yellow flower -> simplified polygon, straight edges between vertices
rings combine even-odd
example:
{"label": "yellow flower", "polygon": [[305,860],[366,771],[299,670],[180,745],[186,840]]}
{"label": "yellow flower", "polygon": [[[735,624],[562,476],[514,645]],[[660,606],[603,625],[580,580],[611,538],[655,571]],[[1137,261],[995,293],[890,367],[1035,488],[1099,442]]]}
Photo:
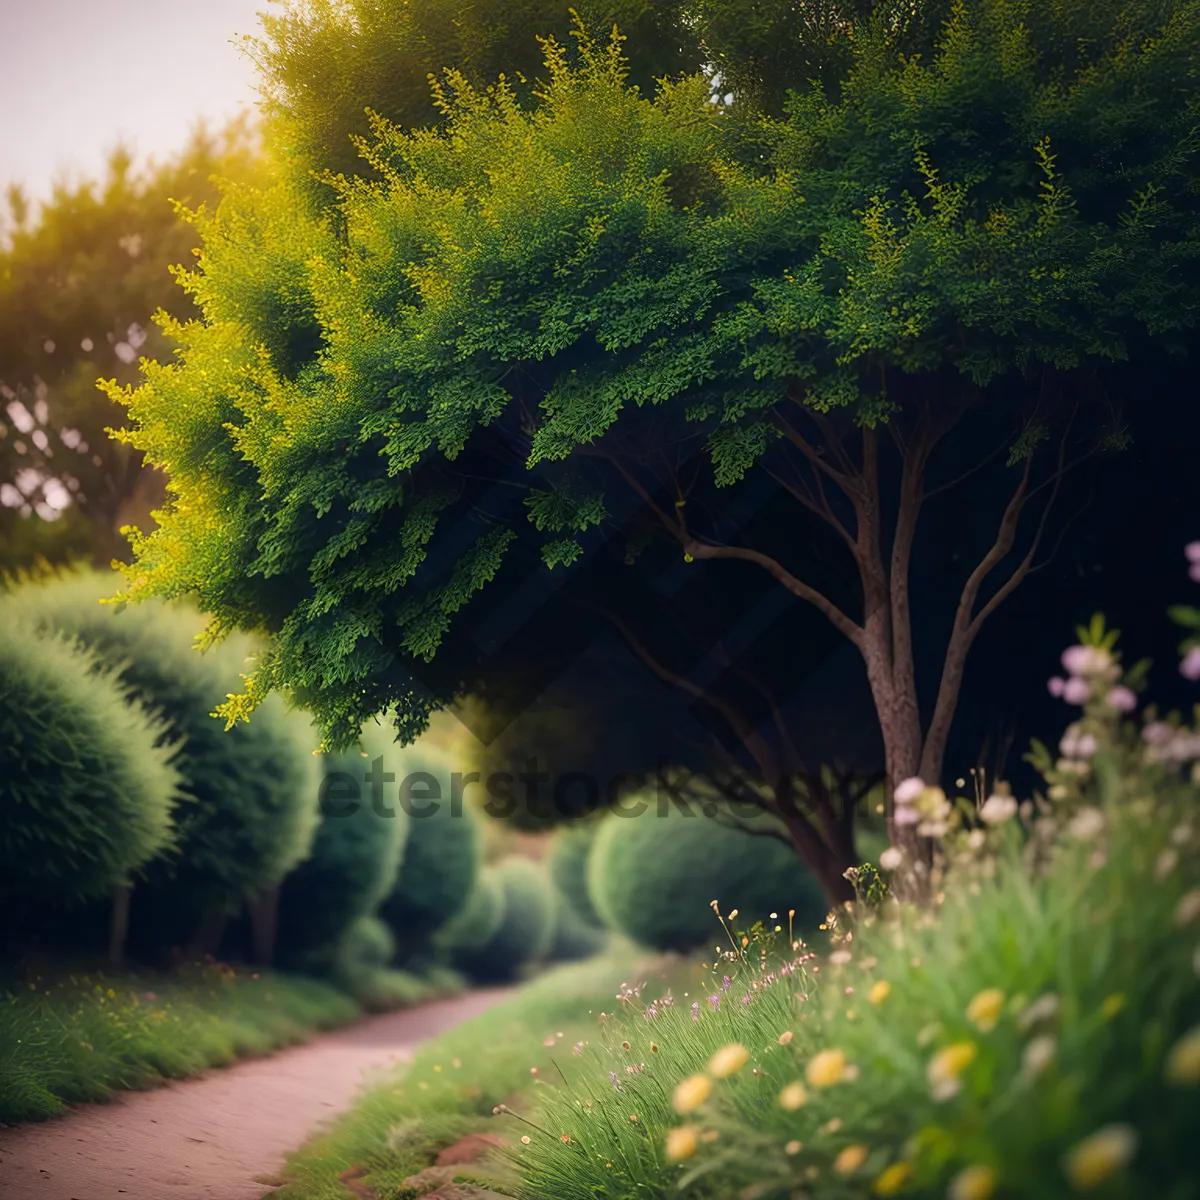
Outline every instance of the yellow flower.
{"label": "yellow flower", "polygon": [[1135,1130],[1127,1124],[1114,1124],[1100,1129],[1079,1143],[1068,1153],[1064,1165],[1068,1179],[1076,1190],[1089,1190],[1098,1186],[1132,1161],[1137,1149],[1138,1139]]}
{"label": "yellow flower", "polygon": [[779,1094],[779,1103],[786,1111],[794,1111],[805,1105],[808,1101],[808,1094],[803,1084],[797,1081],[786,1085]]}
{"label": "yellow flower", "polygon": [[977,1055],[977,1046],[972,1042],[959,1042],[942,1049],[930,1061],[927,1072],[930,1083],[935,1084],[958,1078],[965,1069],[973,1062]]}
{"label": "yellow flower", "polygon": [[993,988],[979,992],[972,1000],[966,1011],[967,1018],[985,1033],[995,1028],[1004,1005],[1005,995],[1001,990]]}
{"label": "yellow flower", "polygon": [[689,1125],[672,1129],[668,1134],[666,1141],[666,1156],[669,1162],[679,1162],[693,1155],[697,1148],[699,1140],[697,1130]]}
{"label": "yellow flower", "polygon": [[859,1170],[869,1155],[866,1145],[854,1144],[844,1148],[836,1157],[833,1164],[834,1172],[841,1175],[849,1175]]}
{"label": "yellow flower", "polygon": [[824,1088],[835,1085],[845,1077],[847,1064],[844,1053],[838,1049],[828,1049],[818,1053],[809,1062],[806,1069],[806,1078],[811,1087]]}
{"label": "yellow flower", "polygon": [[791,1156],[799,1153],[804,1146],[799,1140],[791,1140],[784,1147],[785,1153]]}
{"label": "yellow flower", "polygon": [[685,1114],[692,1112],[707,1100],[712,1090],[712,1082],[706,1074],[695,1074],[680,1082],[676,1087],[673,1094],[673,1106],[678,1113]]}
{"label": "yellow flower", "polygon": [[748,1050],[739,1043],[731,1043],[716,1051],[710,1059],[708,1065],[709,1072],[717,1078],[725,1078],[732,1075],[742,1068],[748,1061],[750,1056]]}
{"label": "yellow flower", "polygon": [[1099,1010],[1102,1018],[1106,1021],[1111,1020],[1125,1008],[1127,1001],[1126,996],[1121,993],[1115,993],[1108,996],[1102,1003]]}
{"label": "yellow flower", "polygon": [[1167,1055],[1165,1074],[1168,1082],[1178,1086],[1194,1086],[1200,1083],[1200,1026],[1195,1026],[1177,1041]]}
{"label": "yellow flower", "polygon": [[879,1006],[888,998],[892,990],[890,983],[884,980],[880,980],[871,987],[868,993],[867,998],[872,1005]]}
{"label": "yellow flower", "polygon": [[888,1167],[875,1179],[872,1189],[874,1195],[884,1197],[893,1195],[902,1190],[912,1177],[912,1168],[909,1163],[901,1161],[892,1164]]}
{"label": "yellow flower", "polygon": [[991,1200],[997,1184],[996,1173],[990,1166],[974,1165],[965,1168],[954,1177],[947,1192],[948,1200]]}

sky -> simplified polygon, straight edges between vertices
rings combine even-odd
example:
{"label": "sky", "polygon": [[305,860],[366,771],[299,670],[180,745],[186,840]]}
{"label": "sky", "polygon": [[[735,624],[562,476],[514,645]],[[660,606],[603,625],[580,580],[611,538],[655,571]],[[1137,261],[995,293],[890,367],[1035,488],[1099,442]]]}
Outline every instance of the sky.
{"label": "sky", "polygon": [[20,181],[34,200],[48,196],[54,178],[100,175],[108,152],[121,140],[139,157],[165,158],[186,143],[189,132],[201,115],[220,122],[255,104],[254,67],[231,42],[259,31],[257,12],[267,7],[267,0],[0,0],[0,189]]}

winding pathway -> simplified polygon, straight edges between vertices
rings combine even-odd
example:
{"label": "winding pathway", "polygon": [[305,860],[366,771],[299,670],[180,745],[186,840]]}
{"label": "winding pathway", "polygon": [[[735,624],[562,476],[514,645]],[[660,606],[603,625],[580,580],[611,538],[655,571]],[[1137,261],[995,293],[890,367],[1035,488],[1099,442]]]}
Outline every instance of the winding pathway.
{"label": "winding pathway", "polygon": [[408,1059],[418,1043],[475,1016],[510,995],[506,989],[490,989],[368,1019],[344,1030],[318,1035],[308,1043],[147,1092],[119,1094],[108,1104],[80,1106],[47,1123],[0,1129],[0,1195],[6,1200],[258,1200],[270,1191],[288,1153],[297,1148],[325,1122],[348,1107],[373,1074]]}

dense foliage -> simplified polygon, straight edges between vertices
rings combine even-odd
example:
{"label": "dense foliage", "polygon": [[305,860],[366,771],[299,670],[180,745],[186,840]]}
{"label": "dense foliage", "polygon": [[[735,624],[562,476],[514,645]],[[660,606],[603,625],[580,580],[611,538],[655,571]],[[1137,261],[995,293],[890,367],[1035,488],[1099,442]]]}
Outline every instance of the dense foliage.
{"label": "dense foliage", "polygon": [[555,915],[553,890],[548,878],[539,865],[525,858],[513,856],[485,869],[484,875],[491,877],[500,888],[502,918],[494,933],[483,945],[475,947],[461,965],[473,977],[483,980],[510,980],[518,977],[524,969],[545,960],[553,944]]}
{"label": "dense foliage", "polygon": [[120,526],[144,522],[162,496],[162,476],[141,470],[141,454],[108,438],[105,429],[124,424],[124,414],[95,388],[99,375],[127,382],[137,378],[137,358],[165,356],[169,345],[151,319],[161,309],[181,319],[196,315],[193,304],[171,277],[170,267],[192,261],[195,236],[172,202],[193,208],[217,202],[221,194],[213,176],[246,180],[256,171],[253,140],[243,125],[234,125],[215,136],[201,126],[181,153],[157,165],[138,166],[123,148],[111,153],[105,179],[59,186],[37,209],[13,188],[0,256],[0,547],[0,567],[28,565],[36,554],[56,560],[75,553],[104,564],[128,551]]}
{"label": "dense foliage", "polygon": [[478,875],[462,909],[436,932],[434,942],[439,951],[460,968],[466,970],[477,952],[489,944],[498,932],[505,918],[506,893],[497,873],[483,869]]}
{"label": "dense foliage", "polygon": [[396,884],[381,906],[380,915],[394,930],[402,958],[427,945],[431,936],[465,907],[479,872],[482,847],[480,820],[471,806],[455,795],[452,775],[444,766],[411,750],[402,750],[393,743],[384,756],[384,766],[393,768],[398,786],[403,789],[401,802],[410,812],[410,830]]}
{"label": "dense foliage", "polygon": [[111,669],[101,668],[90,654],[57,635],[36,636],[29,624],[0,617],[0,886],[9,934],[20,931],[23,913],[39,909],[68,907],[130,884],[147,864],[170,850],[173,842],[172,810],[180,795],[182,780],[174,765],[175,748],[164,739],[163,723],[130,698]]}
{"label": "dense foliage", "polygon": [[318,774],[308,722],[276,700],[257,714],[253,723],[227,732],[210,714],[236,684],[250,646],[240,638],[203,655],[191,645],[202,624],[191,610],[158,605],[127,612],[99,603],[111,585],[101,574],[73,573],[24,584],[1,598],[5,621],[19,619],[40,630],[61,632],[79,638],[136,698],[163,718],[163,739],[180,741],[176,765],[183,779],[175,814],[179,854],[157,864],[135,894],[131,937],[164,945],[184,945],[201,919],[230,914],[256,894],[274,887],[307,856],[317,821]]}
{"label": "dense foliage", "polygon": [[[285,878],[280,892],[278,943],[281,958],[294,961],[315,956],[331,960],[349,926],[374,915],[396,884],[410,829],[409,815],[390,797],[381,796],[377,807],[369,786],[369,761],[389,751],[391,740],[372,731],[365,734],[359,748],[343,754],[326,755],[320,760],[321,778],[319,789],[321,816],[309,856]],[[384,962],[389,961],[395,948],[392,944]]]}
{"label": "dense foliage", "polygon": [[608,926],[641,944],[663,950],[689,950],[712,939],[711,901],[718,901],[724,911],[736,908],[750,924],[795,909],[795,927],[802,932],[815,928],[826,910],[820,887],[792,849],[772,833],[773,819],[762,814],[735,815],[712,800],[706,804],[673,800],[653,791],[629,799],[629,807],[640,801],[647,806],[638,816],[616,814],[603,820],[589,860],[588,882],[592,904]]}
{"label": "dense foliage", "polygon": [[588,887],[588,863],[593,843],[599,828],[598,821],[576,821],[561,828],[554,834],[547,851],[547,867],[552,881],[581,919],[590,924],[598,925],[602,922],[592,903]]}

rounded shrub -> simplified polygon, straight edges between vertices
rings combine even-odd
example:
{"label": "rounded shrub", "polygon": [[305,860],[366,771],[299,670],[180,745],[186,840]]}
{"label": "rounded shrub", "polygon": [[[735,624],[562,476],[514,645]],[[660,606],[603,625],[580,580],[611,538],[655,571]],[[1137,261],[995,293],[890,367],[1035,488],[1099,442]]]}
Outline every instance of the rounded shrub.
{"label": "rounded shrub", "polygon": [[547,873],[537,864],[523,857],[511,857],[485,869],[484,875],[493,877],[503,896],[503,916],[495,932],[488,941],[469,954],[461,954],[459,960],[463,970],[480,980],[506,980],[515,978],[523,967],[545,959],[552,947],[554,935],[554,892]]}
{"label": "rounded shrub", "polygon": [[112,671],[103,668],[92,655],[58,635],[37,636],[28,626],[0,609],[0,894],[10,917],[43,908],[68,908],[130,883],[138,872],[170,846],[173,837],[172,810],[180,795],[181,779],[162,723],[128,695]]}
{"label": "rounded shrub", "polygon": [[554,922],[554,936],[548,956],[549,960],[559,962],[583,960],[597,954],[605,947],[607,940],[606,931],[583,919],[568,901],[557,906]]}
{"label": "rounded shrub", "polygon": [[566,898],[577,915],[587,923],[598,926],[603,923],[592,903],[588,887],[588,863],[593,844],[600,825],[598,820],[582,820],[562,826],[551,838],[546,862],[552,881]]}
{"label": "rounded shrub", "polygon": [[465,907],[478,877],[482,845],[480,822],[473,809],[452,793],[453,783],[449,768],[416,749],[393,746],[383,756],[383,769],[396,775],[395,787],[401,788],[401,806],[409,813],[409,830],[396,884],[378,911],[396,935],[401,960],[427,945],[434,934]]}
{"label": "rounded shrub", "polygon": [[469,962],[472,956],[482,950],[496,935],[504,919],[506,902],[505,891],[498,876],[493,872],[485,870],[480,872],[464,907],[434,934],[434,947],[445,952],[459,967]]}
{"label": "rounded shrub", "polygon": [[[396,884],[410,824],[406,811],[392,800],[373,796],[368,774],[370,762],[385,751],[389,740],[374,730],[364,736],[358,749],[341,754],[323,755],[318,761],[321,773],[319,788],[321,816],[309,857],[287,876],[280,890],[278,948],[282,961],[299,962],[307,958],[333,955],[348,928],[372,916]],[[396,947],[389,931],[389,960]]]}
{"label": "rounded shrub", "polygon": [[[817,924],[827,910],[820,886],[791,848],[779,840],[731,827],[729,813],[710,801],[712,816],[705,815],[698,804],[690,803],[687,816],[673,802],[660,807],[650,795],[647,810],[638,816],[604,818],[589,860],[589,889],[593,904],[607,926],[642,944],[660,950],[689,950],[714,940],[721,932],[709,904],[717,899],[723,913],[738,908],[741,921],[767,920],[770,913],[796,909],[796,928]],[[755,822],[765,827],[765,815]]]}
{"label": "rounded shrub", "polygon": [[162,719],[161,741],[180,745],[176,764],[182,777],[181,797],[175,811],[180,853],[150,865],[145,886],[135,889],[130,940],[141,948],[183,944],[202,926],[212,930],[251,897],[274,888],[307,856],[317,822],[318,767],[311,751],[314,740],[308,719],[287,709],[278,697],[266,701],[249,721],[228,730],[210,713],[239,687],[253,643],[238,637],[200,654],[192,646],[204,623],[196,611],[152,601],[122,611],[100,602],[114,590],[113,577],[97,572],[74,572],[18,587],[3,600],[4,619],[22,619],[45,633],[62,632],[81,640],[133,696]]}

